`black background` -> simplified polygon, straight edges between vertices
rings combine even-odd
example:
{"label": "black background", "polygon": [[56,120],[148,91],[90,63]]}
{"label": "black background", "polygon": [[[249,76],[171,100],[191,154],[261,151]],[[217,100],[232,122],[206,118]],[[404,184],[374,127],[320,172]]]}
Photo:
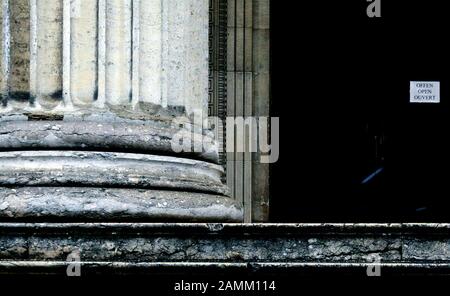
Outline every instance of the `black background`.
{"label": "black background", "polygon": [[[445,205],[450,195],[449,181],[450,177],[450,147],[447,143],[450,137],[449,95],[450,79],[450,47],[449,43],[450,17],[444,1],[432,0],[415,1],[381,0],[382,18],[368,18],[366,12],[369,3],[365,0],[327,1],[278,1],[271,1],[272,98],[271,111],[273,116],[279,116],[281,124],[280,161],[271,167],[271,222],[393,222],[450,221],[450,208]],[[441,81],[441,104],[409,104],[409,81]],[[366,177],[381,167],[385,170],[366,185],[361,184]],[[385,139],[375,148],[375,136]]]}

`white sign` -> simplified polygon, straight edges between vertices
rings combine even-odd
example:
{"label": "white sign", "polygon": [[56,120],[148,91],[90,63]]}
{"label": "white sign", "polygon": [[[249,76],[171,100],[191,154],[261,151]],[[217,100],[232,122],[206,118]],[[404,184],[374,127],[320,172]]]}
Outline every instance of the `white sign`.
{"label": "white sign", "polygon": [[410,103],[440,103],[440,82],[416,82],[410,81]]}

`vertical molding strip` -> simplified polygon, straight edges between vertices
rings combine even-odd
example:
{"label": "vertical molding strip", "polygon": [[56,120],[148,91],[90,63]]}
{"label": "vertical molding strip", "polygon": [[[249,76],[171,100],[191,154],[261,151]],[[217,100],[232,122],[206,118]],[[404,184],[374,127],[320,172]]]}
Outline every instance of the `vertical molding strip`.
{"label": "vertical molding strip", "polygon": [[[252,31],[253,27],[253,0],[245,0],[244,21],[244,90],[244,118],[250,120],[253,115],[253,75],[252,71],[253,63]],[[246,132],[252,133],[251,129],[244,126],[245,144],[245,148],[243,165],[244,167],[244,182],[243,180],[244,188],[244,204],[245,208],[244,213],[244,221],[249,223],[253,221],[253,217],[252,184],[253,176],[252,172],[253,164],[252,160],[253,154],[249,149],[250,147],[250,137],[255,136]]]}
{"label": "vertical molding strip", "polygon": [[98,35],[97,48],[98,52],[97,53],[98,58],[97,71],[98,71],[97,76],[97,89],[98,95],[96,100],[94,104],[95,107],[102,109],[105,107],[106,97],[106,0],[98,0],[98,13],[97,22],[98,20],[97,29]]}
{"label": "vertical molding strip", "polygon": [[9,5],[9,0],[2,0],[0,9],[1,25],[1,53],[0,68],[1,72],[0,83],[0,112],[8,112],[7,104],[8,94],[9,67],[10,61],[10,28]]}
{"label": "vertical molding strip", "polygon": [[53,109],[61,103],[63,90],[63,9],[63,0],[40,0],[36,2],[36,29],[36,72],[36,105],[38,108],[42,107],[48,109]]}
{"label": "vertical molding strip", "polygon": [[[190,0],[191,9],[192,13],[188,22],[189,26],[188,34],[189,42],[188,50],[189,56],[186,61],[188,72],[186,79],[187,83],[191,85],[188,89],[189,105],[193,111],[201,112],[203,120],[208,117],[208,101],[204,99],[208,97],[208,65],[209,47],[208,28],[209,24],[208,20],[209,12],[209,0]],[[201,81],[198,77],[202,77]]]}
{"label": "vertical molding strip", "polygon": [[63,5],[63,101],[66,108],[72,108],[71,91],[71,0],[64,0]]}
{"label": "vertical molding strip", "polygon": [[[236,0],[236,35],[235,44],[236,48],[235,61],[235,111],[234,116],[243,118],[244,114],[245,87],[244,72],[244,54],[245,44],[244,35],[245,0]],[[238,137],[238,132],[241,126],[236,126],[237,129],[235,133],[235,151],[234,155],[235,167],[235,199],[244,205],[244,221],[249,222],[247,218],[248,209],[244,201],[244,180],[243,149],[244,145],[242,137]]]}
{"label": "vertical molding strip", "polygon": [[[168,43],[167,48],[168,52],[167,61],[167,71],[168,85],[167,90],[168,98],[167,96],[168,106],[175,108],[186,105],[185,81],[184,76],[188,72],[186,71],[187,45],[187,34],[188,28],[186,27],[187,17],[183,12],[188,8],[187,1],[171,0],[166,0],[168,3],[167,11],[168,15]],[[180,74],[182,78],[180,82]]]}
{"label": "vertical molding strip", "polygon": [[129,106],[132,99],[132,25],[131,17],[132,15],[132,0],[107,0],[106,3],[106,102],[110,105],[120,107]]}
{"label": "vertical molding strip", "polygon": [[[227,89],[227,117],[235,117],[236,77],[235,71],[236,59],[236,45],[235,47],[236,39],[236,0],[228,0],[228,14],[227,29],[228,33],[227,40],[227,78],[228,82]],[[235,169],[236,165],[234,152],[227,152],[227,184],[230,189],[231,194],[234,199],[236,199],[236,190],[235,186],[236,182],[235,173]],[[235,142],[227,142],[227,147],[229,146],[235,148]],[[231,127],[235,132],[235,126]]]}
{"label": "vertical molding strip", "polygon": [[[252,32],[253,48],[252,52],[253,66],[252,65],[253,76],[254,116],[259,117],[270,117],[270,20],[270,0],[253,0],[253,28]],[[270,186],[269,182],[270,168],[269,164],[260,163],[260,152],[253,155],[256,159],[253,163],[253,186],[252,191],[253,199],[253,222],[266,222],[269,220]],[[267,135],[268,140],[271,135]]]}
{"label": "vertical molding strip", "polygon": [[36,100],[38,95],[37,82],[37,23],[37,18],[38,20],[37,11],[37,0],[30,0],[30,98],[30,103],[31,107],[38,103]]}
{"label": "vertical molding strip", "polygon": [[209,35],[209,89],[208,112],[209,116],[214,116],[213,126],[218,128],[215,129],[215,138],[218,140],[220,147],[219,155],[220,159],[220,164],[226,167],[226,127],[225,122],[227,115],[227,50],[228,18],[227,1],[219,0],[210,0]]}
{"label": "vertical molding strip", "polygon": [[[229,10],[228,15],[228,52],[227,56],[228,80],[228,101],[227,108],[228,116],[249,118],[250,117],[269,116],[270,90],[270,47],[269,43],[270,37],[269,15],[270,11],[270,0],[228,0]],[[241,139],[235,137],[235,153],[227,153],[227,183],[235,199],[243,203],[245,222],[267,222],[269,217],[269,165],[259,163],[259,153],[252,153],[248,151],[249,145],[249,138]],[[238,151],[244,145],[246,149],[244,153]],[[249,130],[244,126],[246,137]]]}
{"label": "vertical molding strip", "polygon": [[169,104],[169,74],[168,76],[169,68],[168,62],[169,50],[168,42],[169,24],[169,5],[168,1],[162,1],[161,8],[161,18],[162,25],[161,30],[162,30],[161,34],[162,38],[161,45],[161,59],[162,63],[161,68],[162,66],[161,79],[161,90],[162,106],[166,108]]}
{"label": "vertical molding strip", "polygon": [[136,99],[146,108],[151,108],[155,105],[162,105],[162,74],[163,44],[162,42],[163,26],[162,22],[166,20],[163,16],[164,13],[163,0],[140,0],[140,7],[139,12],[134,11],[140,14],[134,18],[139,21],[139,30],[135,40],[138,43],[135,58],[138,62],[136,65],[136,70],[139,74],[135,82],[138,89],[138,96]]}
{"label": "vertical molding strip", "polygon": [[[140,70],[140,53],[141,47],[140,38],[142,25],[141,23],[141,13],[144,9],[144,5],[146,5],[149,0],[132,0],[132,57],[132,79],[132,100],[131,104],[134,111],[138,106],[140,95],[140,86],[139,79],[141,71]],[[143,23],[146,19],[142,19]]]}
{"label": "vertical molding strip", "polygon": [[30,77],[29,73],[30,61],[30,4],[29,0],[15,0],[9,2],[8,10],[9,14],[9,21],[7,21],[9,34],[8,38],[9,48],[8,54],[9,58],[7,85],[8,93],[8,100],[10,100],[12,107],[16,107],[23,108],[28,106],[30,97],[29,93],[30,89]]}
{"label": "vertical molding strip", "polygon": [[[70,11],[68,17],[68,24],[70,21],[70,27],[67,34],[68,42],[70,45],[70,54],[68,59],[70,62],[70,83],[71,101],[75,106],[86,107],[91,107],[97,96],[97,77],[98,73],[97,52],[97,29],[98,31],[97,20],[98,15],[97,10],[98,1],[70,0]],[[64,9],[68,9],[65,4]]]}
{"label": "vertical molding strip", "polygon": [[228,12],[227,1],[222,0],[218,0],[218,8],[219,12],[218,25],[219,29],[218,54],[217,61],[218,59],[218,81],[217,85],[218,107],[218,116],[224,125],[219,130],[219,134],[217,137],[222,145],[220,155],[221,163],[226,166],[226,126],[225,122],[227,117],[227,69],[227,51],[228,47],[227,43],[228,25],[228,18],[227,14]]}

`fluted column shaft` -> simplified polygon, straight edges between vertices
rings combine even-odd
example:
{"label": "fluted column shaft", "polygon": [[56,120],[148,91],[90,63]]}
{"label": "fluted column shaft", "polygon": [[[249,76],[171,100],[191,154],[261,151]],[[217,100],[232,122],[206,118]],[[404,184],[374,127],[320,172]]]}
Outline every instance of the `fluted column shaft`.
{"label": "fluted column shaft", "polygon": [[208,89],[208,0],[29,0],[8,1],[2,0],[1,13],[2,32],[1,37],[1,65],[2,75],[0,86],[3,106],[0,113],[19,112],[23,109],[47,112],[95,108],[136,110],[149,114],[160,112],[165,109],[190,116],[194,111],[203,112],[206,117]]}

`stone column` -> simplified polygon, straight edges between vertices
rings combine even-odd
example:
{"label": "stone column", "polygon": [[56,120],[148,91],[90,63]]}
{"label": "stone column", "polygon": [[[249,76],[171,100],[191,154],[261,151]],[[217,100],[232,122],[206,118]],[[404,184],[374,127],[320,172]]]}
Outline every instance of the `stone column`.
{"label": "stone column", "polygon": [[[17,1],[1,0],[1,21],[0,138],[0,219],[28,220],[101,221],[242,221],[242,210],[228,195],[228,189],[223,183],[223,168],[218,165],[218,146],[201,120],[193,121],[193,117],[205,119],[207,115],[208,85],[208,0],[43,0]],[[181,138],[184,149],[181,153],[173,147]],[[203,142],[210,143],[201,149]]]}

